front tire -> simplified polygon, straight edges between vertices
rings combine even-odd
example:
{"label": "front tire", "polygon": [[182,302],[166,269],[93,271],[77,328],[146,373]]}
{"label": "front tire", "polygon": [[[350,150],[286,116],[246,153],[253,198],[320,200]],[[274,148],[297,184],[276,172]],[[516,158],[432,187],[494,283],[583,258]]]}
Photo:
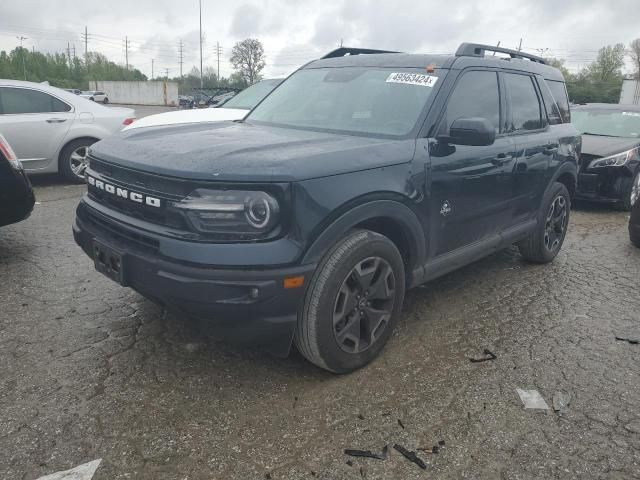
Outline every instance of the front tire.
{"label": "front tire", "polygon": [[75,140],[66,145],[61,152],[59,158],[59,171],[65,179],[74,183],[84,183],[85,179],[84,173],[88,164],[87,154],[89,146],[98,141],[90,138],[84,138]]}
{"label": "front tire", "polygon": [[628,187],[623,193],[622,201],[617,205],[618,209],[622,211],[630,211],[633,205],[637,199],[640,195],[640,168],[638,168],[633,178]]}
{"label": "front tire", "polygon": [[569,221],[571,202],[570,195],[565,185],[555,182],[545,196],[538,214],[538,225],[530,236],[517,244],[520,252],[524,259],[530,262],[542,264],[551,262],[557,255],[561,248],[565,238]]}
{"label": "front tire", "polygon": [[109,100],[106,96],[103,100],[103,104],[105,105],[109,103]]}
{"label": "front tire", "polygon": [[335,245],[324,257],[313,276],[306,292],[304,304],[298,316],[298,322],[294,341],[300,353],[317,366],[335,373],[347,373],[367,365],[380,353],[391,334],[401,311],[405,290],[405,271],[402,257],[395,244],[386,237],[371,231],[360,230],[350,234]]}

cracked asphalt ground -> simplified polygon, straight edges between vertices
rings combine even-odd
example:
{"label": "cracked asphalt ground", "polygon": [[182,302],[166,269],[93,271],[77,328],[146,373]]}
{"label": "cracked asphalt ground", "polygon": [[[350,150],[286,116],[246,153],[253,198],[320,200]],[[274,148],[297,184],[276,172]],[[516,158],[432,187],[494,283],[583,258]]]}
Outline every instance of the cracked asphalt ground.
{"label": "cracked asphalt ground", "polygon": [[[628,244],[627,214],[591,207],[573,212],[569,236],[557,260],[549,266],[523,264],[515,249],[502,252],[408,293],[400,324],[380,358],[364,370],[338,377],[311,366],[297,354],[281,359],[216,343],[207,333],[206,325],[163,312],[133,291],[118,286],[99,274],[72,240],[70,224],[84,187],[60,185],[56,180],[37,180],[37,205],[31,219],[0,231],[0,479],[32,479],[102,457],[95,479],[416,479],[427,478],[450,479],[601,479],[640,478],[640,346],[614,340],[615,335],[640,335],[640,297],[638,290],[640,251]],[[438,455],[417,452],[429,464],[424,472],[391,448],[387,461],[354,458],[346,465],[345,447],[380,451],[384,444],[398,443],[412,450],[441,441],[447,442]],[[572,401],[565,416],[523,409],[515,388],[538,389],[550,405],[555,391],[571,393]],[[471,363],[486,347],[497,355],[495,362]]]}

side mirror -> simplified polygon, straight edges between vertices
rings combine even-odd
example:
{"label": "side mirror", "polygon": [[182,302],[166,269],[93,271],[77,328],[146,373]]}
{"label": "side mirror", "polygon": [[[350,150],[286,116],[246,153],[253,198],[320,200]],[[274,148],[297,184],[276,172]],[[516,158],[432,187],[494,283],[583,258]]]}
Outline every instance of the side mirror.
{"label": "side mirror", "polygon": [[438,137],[438,140],[455,145],[482,146],[493,145],[496,136],[495,127],[485,118],[476,117],[474,118],[460,118],[454,121],[450,127],[449,136],[444,136]]}

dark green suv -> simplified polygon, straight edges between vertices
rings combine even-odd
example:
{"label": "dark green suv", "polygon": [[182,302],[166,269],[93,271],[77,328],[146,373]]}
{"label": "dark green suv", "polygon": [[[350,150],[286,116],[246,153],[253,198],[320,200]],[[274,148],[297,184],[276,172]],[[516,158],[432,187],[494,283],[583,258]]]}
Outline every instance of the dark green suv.
{"label": "dark green suv", "polygon": [[[454,56],[418,55],[342,48],[299,69],[256,106],[243,121],[150,127],[123,132],[92,146],[87,174],[88,191],[79,205],[73,229],[76,242],[92,257],[98,271],[166,306],[209,321],[221,337],[286,355],[293,343],[312,363],[334,372],[347,372],[364,366],[380,353],[401,313],[405,291],[516,242],[526,260],[545,264],[557,255],[567,232],[571,198],[575,191],[581,140],[571,121],[563,76],[540,58],[510,50],[463,43]],[[485,55],[486,50],[498,51],[499,56]]]}

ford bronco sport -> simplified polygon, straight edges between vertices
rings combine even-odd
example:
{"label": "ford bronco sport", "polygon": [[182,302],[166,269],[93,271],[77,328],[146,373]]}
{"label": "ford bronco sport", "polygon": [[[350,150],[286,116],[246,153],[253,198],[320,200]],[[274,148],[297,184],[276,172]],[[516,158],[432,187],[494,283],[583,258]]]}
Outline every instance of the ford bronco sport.
{"label": "ford bronco sport", "polygon": [[[526,260],[538,263],[551,262],[561,247],[567,230],[571,198],[575,191],[581,139],[570,121],[563,76],[542,59],[516,51],[463,43],[452,56],[406,54],[342,48],[300,68],[279,86],[242,121],[142,128],[119,133],[92,146],[86,177],[89,190],[79,204],[73,230],[76,241],[93,260],[97,270],[153,300],[194,317],[208,319],[223,339],[266,348],[276,354],[287,355],[292,343],[313,363],[332,372],[348,372],[365,365],[379,354],[400,316],[405,291],[515,243]],[[498,51],[502,56],[485,55],[485,51]]]}

